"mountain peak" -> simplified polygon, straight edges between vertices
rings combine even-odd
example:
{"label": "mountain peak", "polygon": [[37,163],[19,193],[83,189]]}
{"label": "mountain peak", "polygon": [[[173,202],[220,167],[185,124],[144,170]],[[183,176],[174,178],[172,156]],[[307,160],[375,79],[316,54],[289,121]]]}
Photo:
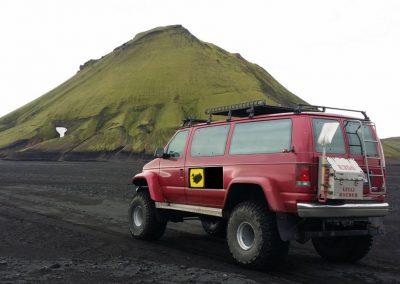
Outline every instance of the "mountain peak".
{"label": "mountain peak", "polygon": [[199,41],[195,36],[191,34],[188,30],[181,25],[170,25],[166,26],[161,26],[136,34],[134,38],[131,40],[114,49],[114,52],[123,50],[129,47],[142,42],[146,40],[150,40],[156,38],[161,35],[166,33],[170,33],[172,35],[178,35],[187,37],[193,40],[195,40]]}

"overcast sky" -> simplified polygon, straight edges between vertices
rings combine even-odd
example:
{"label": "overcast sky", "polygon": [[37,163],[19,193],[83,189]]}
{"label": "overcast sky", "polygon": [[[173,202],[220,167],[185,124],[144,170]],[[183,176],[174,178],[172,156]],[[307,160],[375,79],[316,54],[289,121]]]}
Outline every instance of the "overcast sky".
{"label": "overcast sky", "polygon": [[75,74],[81,64],[92,58],[98,58],[134,37],[136,33],[162,25],[181,24],[201,40],[213,43],[231,52],[238,52],[249,61],[259,64],[292,92],[310,103],[366,110],[377,124],[380,137],[400,136],[399,116],[400,110],[400,1],[363,1],[323,1],[231,1],[146,1],[103,1],[65,0],[33,1],[1,0],[0,5],[0,117],[47,92]]}

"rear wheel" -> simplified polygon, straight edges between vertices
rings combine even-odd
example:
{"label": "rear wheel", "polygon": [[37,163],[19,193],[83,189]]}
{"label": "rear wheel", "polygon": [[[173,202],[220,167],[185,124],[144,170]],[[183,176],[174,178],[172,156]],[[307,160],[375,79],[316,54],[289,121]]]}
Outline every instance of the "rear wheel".
{"label": "rear wheel", "polygon": [[276,217],[274,213],[269,211],[267,207],[259,203],[251,201],[246,201],[236,206],[231,215],[228,222],[227,233],[227,238],[230,251],[236,262],[244,266],[252,268],[272,268],[279,264],[287,255],[289,246],[289,242],[282,241],[279,235],[276,222]]}
{"label": "rear wheel", "polygon": [[325,259],[335,262],[355,262],[359,260],[365,256],[369,251],[372,245],[373,241],[373,237],[369,235],[365,235],[361,236],[349,236],[333,237],[315,238],[311,240],[318,254]]}
{"label": "rear wheel", "polygon": [[157,216],[156,209],[154,203],[151,199],[148,190],[140,190],[134,197],[131,202],[129,212],[129,229],[131,234],[133,238],[137,239],[150,240],[156,240],[160,238],[163,234],[166,227],[167,221],[163,220]]}
{"label": "rear wheel", "polygon": [[211,236],[220,237],[225,237],[226,235],[227,223],[226,219],[216,218],[205,216],[206,217],[201,217],[201,221],[203,228],[207,234]]}

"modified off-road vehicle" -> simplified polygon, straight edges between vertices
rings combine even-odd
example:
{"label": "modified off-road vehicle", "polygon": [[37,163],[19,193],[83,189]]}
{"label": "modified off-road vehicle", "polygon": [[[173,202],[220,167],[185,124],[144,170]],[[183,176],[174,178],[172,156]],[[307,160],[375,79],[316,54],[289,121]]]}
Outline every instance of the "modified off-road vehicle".
{"label": "modified off-road vehicle", "polygon": [[[129,216],[129,229],[134,239],[155,240],[162,236],[168,222],[181,222],[190,217],[199,217],[206,232],[216,236],[226,236],[229,249],[236,262],[247,267],[268,268],[275,266],[287,255],[290,241],[295,240],[301,243],[311,240],[318,254],[330,261],[355,262],[367,254],[373,242],[373,236],[382,232],[382,217],[389,213],[389,205],[385,201],[385,163],[382,148],[373,124],[365,112],[317,106],[299,105],[292,107],[269,106],[263,100],[229,106],[213,108],[205,112],[211,117],[207,120],[187,119],[164,148],[157,149],[155,153],[156,158],[144,166],[143,172],[134,176],[132,182],[136,187],[136,193],[130,205]],[[327,109],[358,112],[363,115],[363,119],[326,113]],[[225,120],[212,122],[212,115],[225,116]]]}

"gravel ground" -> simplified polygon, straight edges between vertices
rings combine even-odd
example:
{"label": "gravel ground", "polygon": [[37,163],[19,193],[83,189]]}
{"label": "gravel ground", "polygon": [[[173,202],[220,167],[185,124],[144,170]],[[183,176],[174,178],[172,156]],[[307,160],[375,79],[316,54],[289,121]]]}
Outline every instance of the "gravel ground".
{"label": "gravel ground", "polygon": [[210,237],[204,233],[199,222],[195,220],[177,224],[169,224],[165,236],[159,241],[151,243],[131,239],[127,232],[127,211],[132,192],[128,186],[131,176],[140,169],[144,162],[26,162],[0,161],[0,283],[49,282],[75,282],[79,283],[94,282],[179,282],[236,283],[259,282],[283,283],[300,282],[353,283],[400,282],[400,165],[390,165],[388,169],[389,201],[392,207],[392,213],[385,218],[386,234],[376,238],[372,252],[358,264],[333,264],[323,261],[314,251],[310,243],[303,245],[292,242],[287,262],[273,272],[251,271],[234,265],[224,240]]}

